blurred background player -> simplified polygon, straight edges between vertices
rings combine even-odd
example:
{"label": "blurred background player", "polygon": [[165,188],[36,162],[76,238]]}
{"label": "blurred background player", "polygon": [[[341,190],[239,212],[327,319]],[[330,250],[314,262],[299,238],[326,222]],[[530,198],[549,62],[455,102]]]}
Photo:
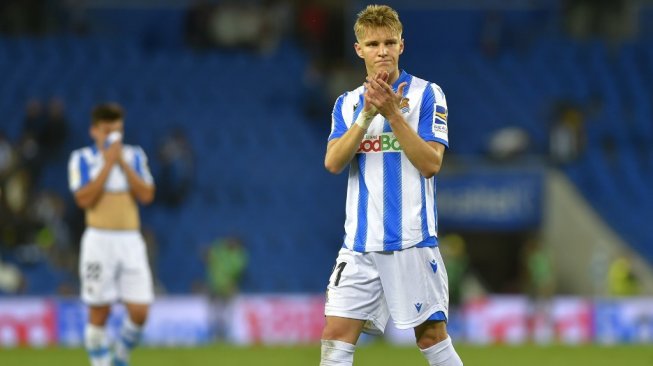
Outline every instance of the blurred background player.
{"label": "blurred background player", "polygon": [[79,269],[81,280],[81,298],[89,306],[89,315],[85,333],[85,344],[93,366],[111,365],[112,358],[105,326],[113,303],[118,300],[123,301],[128,312],[115,343],[113,358],[115,365],[127,365],[131,349],[138,343],[153,295],[152,279],[143,238],[140,232],[140,220],[137,203],[147,204],[153,201],[155,188],[144,151],[138,146],[122,145],[123,122],[124,114],[120,105],[108,103],[98,105],[93,109],[90,131],[94,144],[72,152],[69,162],[69,184],[78,206],[85,210],[86,229],[82,237]]}
{"label": "blurred background player", "polygon": [[397,12],[388,6],[371,5],[359,13],[354,28],[357,41],[354,46],[358,56],[364,60],[367,72],[367,82],[356,90],[344,94],[337,99],[332,116],[332,127],[325,159],[325,168],[336,175],[350,165],[346,207],[345,239],[329,282],[325,307],[326,323],[322,337],[321,366],[352,365],[355,346],[361,332],[383,332],[390,315],[399,329],[414,329],[417,344],[430,365],[451,366],[463,365],[447,334],[448,298],[447,274],[438,248],[435,200],[435,175],[439,172],[448,140],[446,98],[437,85],[413,76],[398,68],[398,60],[404,49],[401,24]]}

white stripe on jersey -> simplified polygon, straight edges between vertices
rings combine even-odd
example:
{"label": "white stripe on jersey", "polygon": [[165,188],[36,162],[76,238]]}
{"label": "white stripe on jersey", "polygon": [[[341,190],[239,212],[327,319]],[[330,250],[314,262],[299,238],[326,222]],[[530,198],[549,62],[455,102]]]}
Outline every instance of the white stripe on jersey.
{"label": "white stripe on jersey", "polygon": [[[372,122],[357,152],[350,165],[346,207],[345,237],[344,244],[350,249],[361,252],[405,249],[416,245],[423,246],[437,245],[437,213],[435,193],[435,178],[424,179],[402,150],[384,117],[378,114]],[[404,118],[424,141],[436,141],[448,147],[447,105],[444,93],[437,85],[403,72],[393,86],[395,90],[401,82],[408,81],[401,107]],[[365,88],[361,86],[355,90],[344,94],[336,101],[332,116],[332,127],[329,140],[341,137],[353,124],[363,106],[362,94]]]}
{"label": "white stripe on jersey", "polygon": [[[104,164],[104,159],[102,154],[95,146],[91,146],[74,150],[71,154],[68,165],[69,179],[69,187],[72,192],[76,191],[92,181],[98,176]],[[124,161],[135,170],[135,171],[147,184],[153,184],[153,179],[148,164],[148,160],[146,154],[140,146],[127,145],[123,145],[122,156]],[[129,186],[126,175],[117,163],[110,172],[104,187],[105,191],[112,192],[124,192],[129,191]]]}

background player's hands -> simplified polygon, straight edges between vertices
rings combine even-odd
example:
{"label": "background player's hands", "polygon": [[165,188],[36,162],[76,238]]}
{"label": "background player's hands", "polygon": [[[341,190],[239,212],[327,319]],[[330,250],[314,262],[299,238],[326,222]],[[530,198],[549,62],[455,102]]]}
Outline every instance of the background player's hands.
{"label": "background player's hands", "polygon": [[382,71],[367,82],[366,101],[368,101],[376,108],[378,112],[386,118],[388,118],[394,114],[400,114],[399,106],[402,99],[404,90],[407,85],[407,82],[402,82],[398,87],[396,93],[387,82],[389,75],[386,71]]}
{"label": "background player's hands", "polygon": [[117,162],[120,163],[122,162],[122,149],[123,145],[121,140],[118,140],[109,145],[108,147],[103,150],[103,154],[106,164],[112,165]]}

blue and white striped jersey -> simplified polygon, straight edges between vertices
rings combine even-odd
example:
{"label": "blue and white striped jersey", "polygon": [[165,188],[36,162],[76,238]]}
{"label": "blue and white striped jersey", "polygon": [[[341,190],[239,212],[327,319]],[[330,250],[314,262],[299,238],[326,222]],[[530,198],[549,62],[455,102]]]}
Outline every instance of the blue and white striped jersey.
{"label": "blue and white striped jersey", "polygon": [[[376,115],[350,165],[348,182],[344,246],[357,252],[400,250],[415,246],[437,246],[436,178],[425,179],[407,158],[384,116]],[[447,106],[444,94],[437,85],[403,72],[393,86],[394,90],[404,81],[408,83],[404,90],[404,97],[400,105],[404,118],[424,141],[436,141],[448,147]],[[332,115],[332,127],[329,140],[342,137],[353,124],[363,107],[364,86],[342,95],[336,101]]]}
{"label": "blue and white striped jersey", "polygon": [[[74,150],[71,154],[68,165],[69,179],[69,189],[74,192],[81,188],[95,179],[99,174],[104,164],[103,155],[95,145]],[[141,146],[123,145],[122,156],[125,162],[132,167],[137,174],[148,184],[153,184],[153,179],[147,163],[147,157]],[[125,192],[129,191],[129,186],[125,172],[121,169],[119,165],[115,163],[108,177],[104,189],[107,192]]]}

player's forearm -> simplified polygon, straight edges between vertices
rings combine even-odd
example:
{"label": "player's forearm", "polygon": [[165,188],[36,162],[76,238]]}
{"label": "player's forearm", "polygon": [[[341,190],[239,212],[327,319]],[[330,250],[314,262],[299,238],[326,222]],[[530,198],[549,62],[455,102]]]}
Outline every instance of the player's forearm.
{"label": "player's forearm", "polygon": [[422,139],[408,124],[402,117],[394,117],[389,120],[390,125],[404,152],[409,160],[424,178],[431,178],[439,172],[442,165],[444,149],[435,147]]}
{"label": "player's forearm", "polygon": [[154,198],[155,194],[155,189],[154,185],[146,183],[132,168],[125,164],[122,164],[122,167],[126,175],[128,183],[130,187],[130,192],[135,199],[142,204],[148,204],[152,202]]}
{"label": "player's forearm", "polygon": [[104,186],[110,171],[111,167],[106,164],[102,169],[98,175],[96,179],[86,185],[75,192],[75,201],[79,207],[83,209],[87,209],[93,207],[102,195],[104,192]]}
{"label": "player's forearm", "polygon": [[354,124],[343,136],[337,139],[333,140],[329,143],[325,157],[325,168],[330,172],[334,174],[339,174],[350,163],[359,147],[365,132],[366,131],[359,126]]}

